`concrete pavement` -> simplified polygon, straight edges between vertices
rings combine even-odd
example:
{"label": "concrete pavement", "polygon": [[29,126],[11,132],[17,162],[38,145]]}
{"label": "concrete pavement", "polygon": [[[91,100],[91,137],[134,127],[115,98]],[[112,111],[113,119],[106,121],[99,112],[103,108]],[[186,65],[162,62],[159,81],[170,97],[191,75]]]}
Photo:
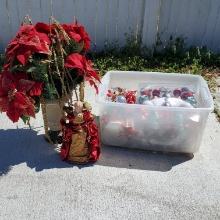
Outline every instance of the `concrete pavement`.
{"label": "concrete pavement", "polygon": [[90,219],[95,220],[122,219],[179,219],[220,219],[220,126],[213,112],[209,117],[200,151],[193,156],[188,155],[154,153],[145,151],[137,151],[112,147],[103,147],[100,161],[92,166],[74,166],[61,161],[55,148],[44,141],[43,134],[43,123],[41,114],[37,114],[37,119],[32,121],[32,131],[20,122],[16,124],[11,123],[3,113],[0,117],[0,220],[49,219],[53,220],[70,219]]}

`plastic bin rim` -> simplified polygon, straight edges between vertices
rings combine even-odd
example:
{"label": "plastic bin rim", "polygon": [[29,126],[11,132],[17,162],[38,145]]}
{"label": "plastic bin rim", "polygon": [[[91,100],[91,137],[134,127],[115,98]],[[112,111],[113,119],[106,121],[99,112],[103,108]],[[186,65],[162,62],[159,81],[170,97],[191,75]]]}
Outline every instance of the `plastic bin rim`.
{"label": "plastic bin rim", "polygon": [[[111,75],[113,72],[113,74],[122,73],[130,74],[132,73],[149,74],[153,73],[154,74],[158,74],[169,75],[170,77],[170,74],[182,77],[184,76],[201,79],[201,80],[205,82],[207,88],[208,88],[207,84],[203,77],[199,75],[194,75],[187,73],[178,73],[156,72],[138,71],[125,71],[115,70],[111,70],[107,72],[106,73],[103,77],[107,77]],[[210,112],[214,110],[214,105],[213,100],[212,98],[211,105],[212,106],[205,108],[206,107],[198,108],[200,107],[196,108],[176,107],[171,107],[168,109],[172,110],[171,109],[175,111],[199,111],[208,111]],[[131,104],[128,106],[134,108],[136,107],[150,109],[160,110],[164,110],[165,106],[151,106],[136,104]],[[99,104],[103,104],[113,106],[121,106],[125,107],[125,104],[123,103],[119,103],[104,101],[100,101],[99,98],[100,96],[98,95],[96,102]],[[210,95],[211,97],[211,94]]]}
{"label": "plastic bin rim", "polygon": [[195,78],[199,78],[204,80],[204,78],[202,76],[198,75],[196,75],[188,73],[172,72],[159,72],[149,71],[151,72],[147,71],[129,71],[113,70],[109,70],[111,71],[107,71],[103,77],[106,77],[112,74],[122,73],[129,74],[135,73],[144,74],[158,74],[169,75],[170,77],[170,74],[174,76],[174,75],[182,77],[185,76]]}

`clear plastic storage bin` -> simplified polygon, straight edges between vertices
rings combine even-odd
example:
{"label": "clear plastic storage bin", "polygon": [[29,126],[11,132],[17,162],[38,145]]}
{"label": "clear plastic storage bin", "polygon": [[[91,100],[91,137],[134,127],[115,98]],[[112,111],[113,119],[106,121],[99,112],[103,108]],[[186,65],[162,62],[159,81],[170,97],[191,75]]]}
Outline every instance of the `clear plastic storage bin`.
{"label": "clear plastic storage bin", "polygon": [[[199,148],[208,116],[213,109],[213,100],[205,80],[200,76],[185,74],[170,73],[148,72],[122,71],[109,71],[102,79],[99,89],[99,94],[97,100],[99,106],[100,116],[101,139],[103,144],[131,148],[135,148],[158,151],[180,152],[185,153],[195,153]],[[187,87],[194,91],[198,103],[196,108],[156,106],[151,106],[136,104],[128,104],[111,102],[106,100],[107,90],[116,87],[120,87],[133,90],[139,90],[142,84],[151,85],[155,85],[174,88],[183,87]]]}

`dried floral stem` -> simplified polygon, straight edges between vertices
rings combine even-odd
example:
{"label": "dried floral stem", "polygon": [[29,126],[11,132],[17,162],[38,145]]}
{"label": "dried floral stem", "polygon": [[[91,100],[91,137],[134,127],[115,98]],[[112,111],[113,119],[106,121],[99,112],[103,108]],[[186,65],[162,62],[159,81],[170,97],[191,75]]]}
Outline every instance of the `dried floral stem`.
{"label": "dried floral stem", "polygon": [[56,29],[60,31],[62,34],[63,38],[66,42],[68,45],[70,41],[70,38],[63,28],[59,23],[60,22],[56,21],[56,18],[55,20],[52,16],[51,19],[52,23],[56,26]]}
{"label": "dried floral stem", "polygon": [[65,96],[66,94],[67,96],[67,93],[65,85],[63,78],[60,73],[58,64],[57,59],[56,53],[54,49],[53,52],[53,53],[56,69],[57,73],[60,78],[60,79],[62,86],[62,90]]}
{"label": "dried floral stem", "polygon": [[24,18],[21,25],[32,25],[32,21],[29,15],[27,14]]}
{"label": "dried floral stem", "polygon": [[79,101],[79,99],[76,88],[74,88],[75,96],[76,96],[76,100]]}
{"label": "dried floral stem", "polygon": [[[50,79],[51,82],[56,92],[56,93],[59,100],[60,96],[57,90],[52,76],[51,67],[51,66],[49,62],[48,71]],[[50,59],[51,59],[51,58],[50,57]]]}
{"label": "dried floral stem", "polygon": [[[61,69],[63,83],[65,81],[65,77],[67,80],[67,77],[64,65],[64,60],[65,60],[63,52],[64,50],[62,46],[62,43],[58,32],[55,28],[55,32],[57,37],[58,42],[58,46],[61,58],[60,60],[61,62],[62,71]],[[69,82],[68,79],[66,85],[67,85],[68,93],[70,93],[70,89]]]}
{"label": "dried floral stem", "polygon": [[82,101],[83,103],[84,99],[84,88],[85,86],[84,81],[80,83],[80,89],[79,87],[80,97],[80,101]]}

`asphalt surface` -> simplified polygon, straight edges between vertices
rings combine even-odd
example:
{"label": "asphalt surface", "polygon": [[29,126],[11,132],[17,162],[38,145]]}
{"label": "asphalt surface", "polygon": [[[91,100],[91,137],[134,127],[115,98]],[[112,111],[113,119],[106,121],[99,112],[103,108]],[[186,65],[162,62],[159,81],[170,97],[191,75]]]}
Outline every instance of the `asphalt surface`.
{"label": "asphalt surface", "polygon": [[193,155],[167,154],[144,151],[132,150],[103,146],[100,161],[92,166],[73,166],[60,160],[57,149],[45,142],[43,135],[44,131],[42,117],[38,114],[36,120],[32,121],[32,131],[20,122],[16,124],[11,123],[4,114],[0,114],[0,219],[7,220],[51,219],[55,220],[70,219],[90,219],[94,220],[117,219],[142,219],[212,219],[220,219],[220,126],[213,112],[208,119],[200,151]]}

